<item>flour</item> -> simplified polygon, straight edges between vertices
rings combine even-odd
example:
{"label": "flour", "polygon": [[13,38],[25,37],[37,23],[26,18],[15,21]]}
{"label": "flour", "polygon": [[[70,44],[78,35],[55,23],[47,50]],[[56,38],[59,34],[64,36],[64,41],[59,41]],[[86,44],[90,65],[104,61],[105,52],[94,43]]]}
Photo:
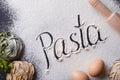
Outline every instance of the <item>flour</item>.
{"label": "flour", "polygon": [[[16,11],[17,19],[14,23],[15,26],[10,30],[15,33],[22,38],[25,44],[25,52],[23,58],[23,60],[27,60],[35,65],[36,71],[36,73],[35,80],[71,80],[71,72],[74,70],[82,70],[87,73],[89,73],[87,71],[88,65],[90,61],[97,58],[101,58],[105,61],[107,70],[109,68],[113,61],[120,58],[119,56],[120,48],[118,47],[120,44],[120,38],[117,32],[110,27],[106,22],[102,15],[101,15],[90,6],[87,0],[8,0],[9,3],[12,8]],[[100,27],[102,37],[106,36],[109,38],[104,42],[106,43],[99,43],[94,49],[90,49],[89,51],[84,50],[80,53],[73,55],[62,62],[57,62],[53,54],[53,49],[48,50],[47,53],[49,58],[50,64],[49,74],[45,74],[46,67],[46,63],[45,56],[43,52],[43,49],[40,42],[36,40],[36,38],[40,33],[45,32],[50,32],[54,37],[54,39],[57,39],[61,37],[67,40],[68,39],[68,35],[72,32],[77,32],[77,29],[74,29],[74,27],[77,23],[77,21],[76,16],[80,13],[82,22],[85,22],[85,25],[92,24],[96,25],[99,29]],[[117,5],[113,4],[112,0],[102,0],[111,10],[116,11],[120,13],[120,9]],[[95,78],[89,77],[93,80],[107,80],[107,75],[106,77],[102,76],[102,77]],[[46,40],[49,38],[45,38],[46,44],[50,43]],[[68,44],[70,47],[74,48],[74,47]],[[86,27],[83,28],[86,29]],[[79,40],[78,37],[77,40]]]}

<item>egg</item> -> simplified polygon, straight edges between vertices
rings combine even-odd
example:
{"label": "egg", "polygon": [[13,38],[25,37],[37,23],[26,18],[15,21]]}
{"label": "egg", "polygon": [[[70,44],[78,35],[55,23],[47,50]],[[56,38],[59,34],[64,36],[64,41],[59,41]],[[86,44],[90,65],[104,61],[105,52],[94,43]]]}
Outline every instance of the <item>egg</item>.
{"label": "egg", "polygon": [[99,59],[92,61],[89,66],[88,70],[90,75],[93,77],[97,77],[98,76],[103,72],[104,68],[104,61],[102,59]]}
{"label": "egg", "polygon": [[89,80],[89,78],[86,73],[85,73],[81,71],[73,71],[72,74],[72,80]]}

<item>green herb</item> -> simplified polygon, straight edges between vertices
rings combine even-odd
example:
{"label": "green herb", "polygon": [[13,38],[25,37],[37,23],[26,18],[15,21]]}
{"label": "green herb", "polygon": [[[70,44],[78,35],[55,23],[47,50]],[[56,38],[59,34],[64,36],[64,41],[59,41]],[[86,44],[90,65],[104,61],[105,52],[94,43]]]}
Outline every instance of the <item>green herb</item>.
{"label": "green herb", "polygon": [[11,72],[10,71],[13,66],[14,65],[10,62],[6,60],[0,60],[0,70],[2,70],[7,73]]}

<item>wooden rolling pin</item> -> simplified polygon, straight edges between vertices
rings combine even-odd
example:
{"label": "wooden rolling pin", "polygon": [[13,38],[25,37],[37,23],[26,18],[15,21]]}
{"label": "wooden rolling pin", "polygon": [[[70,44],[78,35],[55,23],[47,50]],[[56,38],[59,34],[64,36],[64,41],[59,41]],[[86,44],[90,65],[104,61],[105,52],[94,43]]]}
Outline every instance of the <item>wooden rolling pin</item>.
{"label": "wooden rolling pin", "polygon": [[113,27],[120,33],[120,15],[118,13],[110,11],[100,0],[89,0],[89,3],[97,10],[105,17],[107,22]]}

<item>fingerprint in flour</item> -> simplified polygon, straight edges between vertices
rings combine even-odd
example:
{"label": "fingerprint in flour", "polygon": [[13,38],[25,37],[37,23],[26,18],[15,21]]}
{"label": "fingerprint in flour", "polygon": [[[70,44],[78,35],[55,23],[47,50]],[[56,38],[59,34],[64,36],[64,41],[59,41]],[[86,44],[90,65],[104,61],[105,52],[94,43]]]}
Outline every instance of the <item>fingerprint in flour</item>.
{"label": "fingerprint in flour", "polygon": [[0,32],[4,30],[8,30],[10,27],[14,26],[14,20],[16,19],[15,14],[15,13],[11,8],[9,4],[8,4],[6,0],[0,0]]}

